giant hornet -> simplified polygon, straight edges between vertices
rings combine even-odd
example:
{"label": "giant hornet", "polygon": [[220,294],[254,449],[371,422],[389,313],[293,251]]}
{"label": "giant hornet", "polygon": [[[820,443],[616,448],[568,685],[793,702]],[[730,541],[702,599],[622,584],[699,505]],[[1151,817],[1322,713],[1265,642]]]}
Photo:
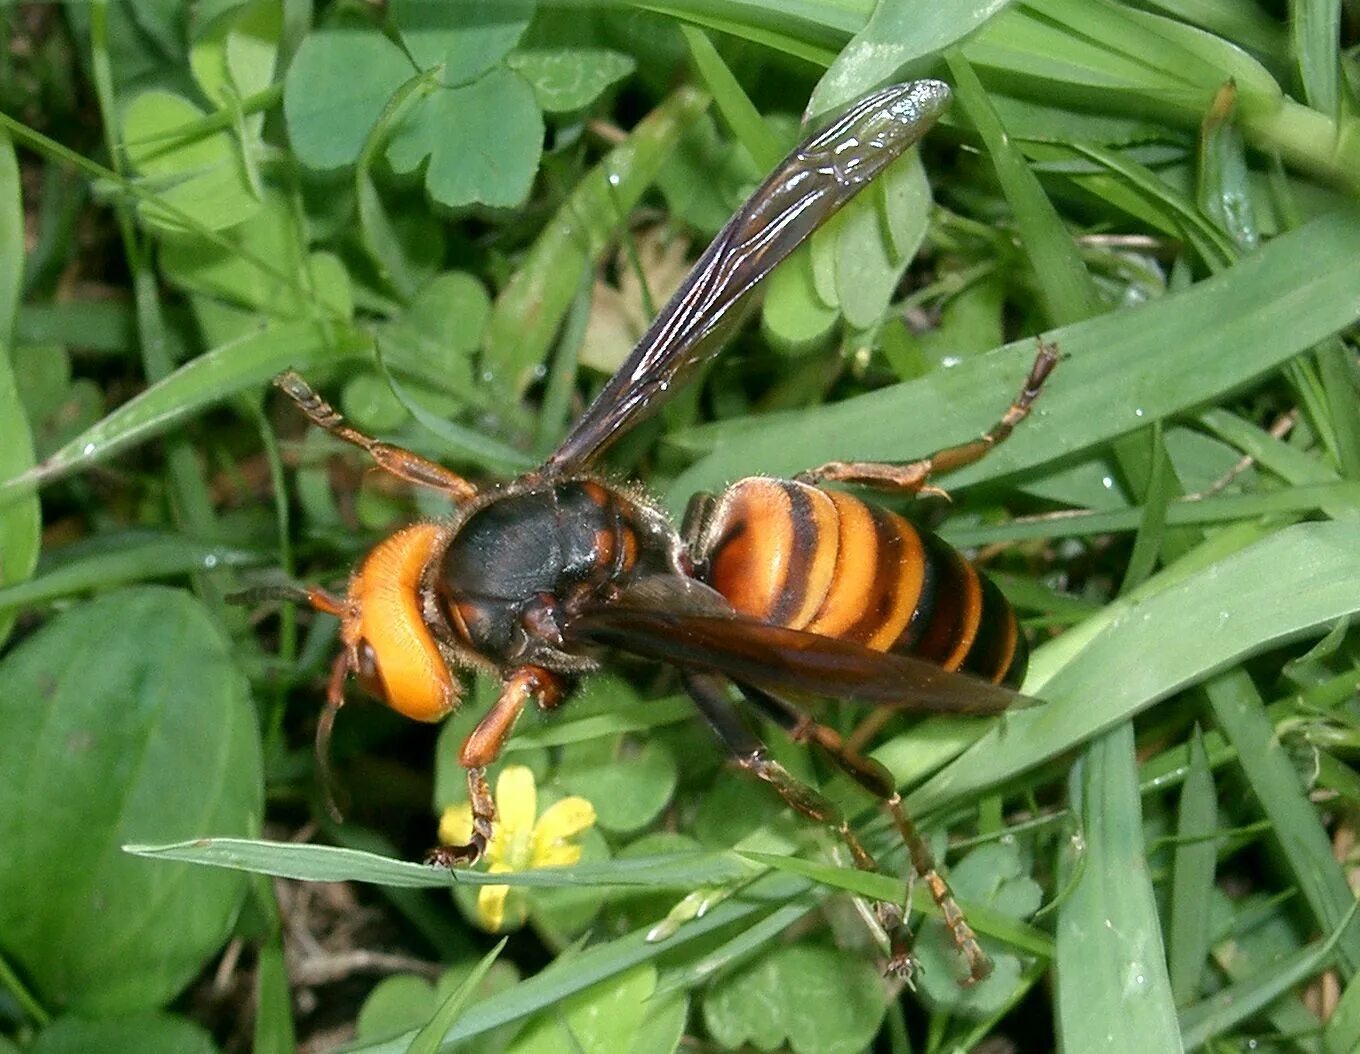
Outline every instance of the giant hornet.
{"label": "giant hornet", "polygon": [[[321,754],[349,675],[393,710],[420,721],[438,721],[460,704],[458,670],[487,669],[500,677],[503,690],[461,747],[473,816],[471,841],[433,849],[429,862],[450,868],[477,862],[492,837],[495,809],[485,776],[525,707],[556,708],[577,678],[599,668],[601,652],[614,649],[675,666],[685,690],[739,765],[767,783],[795,810],[832,828],[861,868],[877,870],[875,861],[834,803],[781,768],[735,709],[729,686],[800,740],[810,741],[881,802],[908,846],[914,870],[928,884],[974,981],[985,976],[990,966],[905,809],[891,774],[803,709],[809,696],[848,700],[907,710],[991,715],[1013,703],[1028,655],[1015,616],[997,588],[945,543],[900,516],[819,484],[829,480],[916,495],[937,474],[978,460],[1024,418],[1058,356],[1043,344],[1021,392],[998,422],[979,439],[902,464],[830,462],[790,480],[752,476],[692,500],[680,531],[651,500],[592,471],[602,452],[661,404],[697,366],[712,357],[752,290],[790,252],[923,135],[948,105],[949,87],[929,80],[887,87],[860,100],[792,152],[723,228],[624,363],[542,466],[509,482],[482,489],[439,464],[354,430],[294,372],[275,380],[317,426],[367,451],[378,466],[402,480],[441,492],[455,507],[450,518],[409,526],[380,542],[361,562],[342,597],[317,588],[281,591],[341,620],[342,651],[334,663],[317,740]],[[909,967],[901,909],[879,905],[880,920],[896,936],[890,968]]]}

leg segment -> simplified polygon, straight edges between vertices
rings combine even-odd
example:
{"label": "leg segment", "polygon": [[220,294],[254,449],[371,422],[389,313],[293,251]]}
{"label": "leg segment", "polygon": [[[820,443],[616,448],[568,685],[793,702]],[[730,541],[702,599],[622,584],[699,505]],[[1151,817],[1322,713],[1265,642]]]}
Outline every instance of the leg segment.
{"label": "leg segment", "polygon": [[291,398],[313,423],[341,439],[365,450],[382,469],[408,482],[446,493],[456,502],[466,501],[476,495],[477,489],[466,480],[442,466],[405,449],[373,439],[346,424],[342,416],[324,400],[296,373],[289,371],[276,376],[274,384]]}
{"label": "leg segment", "polygon": [[[350,669],[350,656],[347,648],[337,656],[333,664],[327,687],[327,704],[319,719],[316,732],[315,749],[317,779],[328,815],[338,824],[343,818],[342,812],[336,801],[335,790],[336,785],[330,763],[330,743],[335,719],[344,702],[344,685]],[[328,610],[318,605],[319,610]]]}
{"label": "leg segment", "polygon": [[[797,812],[830,828],[849,850],[857,868],[878,873],[879,867],[853,830],[837,805],[814,789],[797,780],[781,765],[768,756],[766,746],[743,722],[724,691],[724,680],[712,675],[684,672],[681,680],[702,714],[741,767],[767,783]],[[903,940],[903,915],[897,905],[879,901],[874,905],[879,922],[889,934],[892,946],[889,968],[895,972],[910,958]]]}
{"label": "leg segment", "polygon": [[499,699],[477,725],[461,747],[459,762],[466,770],[472,817],[472,835],[467,845],[437,846],[426,855],[426,863],[448,869],[471,865],[481,858],[492,838],[495,818],[495,805],[486,778],[486,770],[497,758],[521,712],[531,700],[545,706],[544,700],[556,699],[561,690],[558,680],[549,672],[537,667],[522,667],[511,672],[504,682]]}
{"label": "leg segment", "polygon": [[903,463],[865,462],[830,462],[797,476],[800,482],[839,481],[910,494],[939,490],[928,485],[931,476],[953,471],[976,462],[1009,436],[1016,426],[1029,414],[1031,406],[1060,357],[1056,346],[1039,341],[1037,354],[1023,389],[999,421],[976,440],[939,450],[921,459]]}
{"label": "leg segment", "polygon": [[771,785],[784,801],[801,814],[828,826],[845,842],[858,866],[865,870],[878,871],[877,865],[848,824],[837,805],[814,789],[799,781],[782,766],[768,756],[765,744],[746,726],[723,689],[724,681],[716,676],[687,671],[682,674],[682,682],[701,713],[740,766]]}
{"label": "leg segment", "polygon": [[[890,773],[879,763],[847,748],[839,734],[787,700],[745,684],[738,686],[755,705],[787,730],[794,741],[813,743],[854,780],[880,800],[908,849],[914,872],[926,883],[956,946],[969,968],[968,985],[982,980],[991,973],[991,964],[937,866],[930,849],[904,807]],[[900,969],[908,968],[906,962],[895,962],[891,964]]]}

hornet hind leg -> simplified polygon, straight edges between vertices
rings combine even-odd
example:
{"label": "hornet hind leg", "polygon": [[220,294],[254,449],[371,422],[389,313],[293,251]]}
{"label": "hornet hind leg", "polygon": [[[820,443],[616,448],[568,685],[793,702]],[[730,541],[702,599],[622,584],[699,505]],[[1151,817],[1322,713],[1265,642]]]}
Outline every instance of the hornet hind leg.
{"label": "hornet hind leg", "polygon": [[[724,690],[725,681],[717,676],[686,671],[681,675],[684,686],[707,721],[741,767],[767,783],[797,812],[828,827],[846,845],[858,869],[876,873],[880,871],[876,861],[864,846],[837,805],[814,789],[798,780],[781,765],[769,757],[765,743],[747,727]],[[889,935],[891,946],[888,970],[906,978],[910,976],[910,935],[906,928],[902,909],[896,904],[879,901],[874,904],[878,922]]]}
{"label": "hornet hind leg", "polygon": [[979,438],[966,443],[941,449],[923,458],[908,462],[851,462],[833,461],[798,475],[797,481],[814,484],[823,481],[845,482],[913,495],[922,492],[944,493],[928,483],[933,476],[950,472],[977,462],[1010,435],[1016,426],[1028,416],[1033,402],[1060,359],[1057,346],[1040,341],[1037,354],[1023,388],[1001,419]]}
{"label": "hornet hind leg", "polygon": [[[991,972],[991,963],[959,906],[947,882],[941,874],[930,849],[905,808],[890,773],[879,763],[847,748],[839,734],[792,703],[753,686],[742,684],[740,688],[750,701],[787,730],[792,740],[814,743],[839,767],[862,787],[877,798],[892,820],[909,852],[914,872],[924,881],[941,912],[941,916],[969,970],[965,983],[974,984],[986,978]],[[898,972],[909,972],[909,945],[901,950],[902,960],[889,963]]]}

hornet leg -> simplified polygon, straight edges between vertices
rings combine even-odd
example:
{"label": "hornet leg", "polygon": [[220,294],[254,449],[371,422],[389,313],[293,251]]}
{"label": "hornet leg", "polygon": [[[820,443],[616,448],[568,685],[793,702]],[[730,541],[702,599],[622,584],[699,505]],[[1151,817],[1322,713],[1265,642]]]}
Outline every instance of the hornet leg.
{"label": "hornet leg", "polygon": [[[991,964],[935,862],[932,852],[903,806],[891,775],[884,766],[845,747],[840,735],[792,703],[753,686],[742,684],[740,688],[755,705],[786,729],[795,741],[813,743],[850,777],[879,799],[892,820],[909,851],[914,872],[926,883],[956,946],[969,968],[968,985],[985,979],[991,973]],[[902,950],[904,958],[898,961],[896,946],[890,968],[909,973],[909,947]]]}
{"label": "hornet leg", "polygon": [[382,469],[408,482],[443,492],[457,502],[464,502],[476,495],[477,490],[470,482],[440,465],[403,448],[376,440],[346,424],[342,416],[313,390],[298,374],[290,371],[276,376],[274,383],[297,404],[300,409],[313,423],[341,439],[365,450]]}
{"label": "hornet leg", "polygon": [[[724,680],[712,675],[684,671],[681,680],[702,714],[741,767],[767,783],[797,812],[828,827],[848,848],[855,864],[861,870],[878,873],[879,867],[853,830],[837,805],[813,788],[796,779],[781,765],[768,756],[767,747],[744,723],[724,690]],[[889,968],[895,972],[910,959],[904,941],[904,920],[899,906],[879,901],[875,905],[875,912],[885,931],[889,933],[892,946]]]}
{"label": "hornet leg", "polygon": [[1040,341],[1038,352],[1023,388],[1001,419],[979,438],[966,443],[941,449],[921,459],[903,463],[881,462],[849,462],[833,461],[798,475],[797,481],[813,484],[823,481],[838,481],[914,495],[923,492],[944,493],[928,484],[932,476],[953,471],[978,461],[1009,436],[1016,426],[1028,416],[1033,402],[1060,359],[1057,346]]}
{"label": "hornet leg", "polygon": [[520,714],[531,700],[542,706],[551,706],[561,694],[561,684],[551,673],[537,667],[522,667],[511,672],[503,684],[500,697],[465,740],[458,760],[466,770],[472,817],[472,835],[467,845],[437,846],[426,855],[426,863],[449,869],[471,865],[481,858],[492,838],[495,819],[495,805],[486,777],[486,770],[498,757]]}

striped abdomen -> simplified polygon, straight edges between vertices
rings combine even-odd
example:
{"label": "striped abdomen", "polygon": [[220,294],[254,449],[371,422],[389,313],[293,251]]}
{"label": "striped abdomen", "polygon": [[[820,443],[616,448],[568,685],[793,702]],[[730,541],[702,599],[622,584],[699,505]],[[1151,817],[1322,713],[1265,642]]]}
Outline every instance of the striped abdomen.
{"label": "striped abdomen", "polygon": [[722,495],[706,528],[699,559],[701,577],[745,615],[783,626],[854,641],[879,651],[914,655],[950,670],[963,670],[997,683],[1017,687],[1025,672],[1027,650],[1013,612],[996,587],[944,542],[898,515],[846,494],[788,480],[749,478],[737,482]]}

